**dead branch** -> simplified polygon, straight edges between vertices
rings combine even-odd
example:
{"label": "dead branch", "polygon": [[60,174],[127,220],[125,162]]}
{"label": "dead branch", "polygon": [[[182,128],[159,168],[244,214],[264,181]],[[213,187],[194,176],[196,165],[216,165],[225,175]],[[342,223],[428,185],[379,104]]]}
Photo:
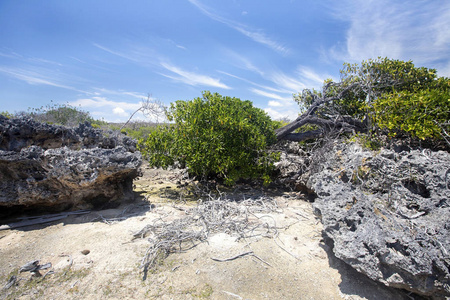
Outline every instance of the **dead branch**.
{"label": "dead branch", "polygon": [[161,101],[153,99],[150,95],[148,95],[146,100],[143,101],[138,109],[132,113],[128,120],[122,125],[119,131],[120,131],[129,123],[136,113],[141,112],[147,117],[154,117],[157,119],[162,115],[163,115],[165,111],[165,107],[163,103]]}
{"label": "dead branch", "polygon": [[[326,133],[334,131],[348,132],[357,131],[362,131],[365,127],[363,123],[349,116],[340,116],[342,115],[331,116],[327,119],[316,116],[316,112],[323,106],[327,104],[343,98],[349,91],[358,87],[360,83],[353,83],[343,88],[337,95],[319,97],[318,95],[312,94],[314,100],[310,107],[301,115],[295,120],[289,124],[275,131],[278,140],[282,140],[301,141],[311,139],[316,139],[323,136]],[[320,129],[299,133],[291,133],[304,125],[314,125],[321,128]],[[324,89],[323,95],[327,95],[327,89],[332,86],[339,86],[339,84],[328,84]]]}
{"label": "dead branch", "polygon": [[253,251],[249,251],[244,253],[228,258],[224,259],[213,258],[211,257],[212,260],[220,262],[224,262],[234,260],[241,257],[248,255],[253,255],[254,253]]}
{"label": "dead branch", "polygon": [[[259,236],[263,236],[263,231],[277,231],[271,229],[271,225],[261,222],[261,218],[253,217],[255,213],[273,212],[278,207],[273,199],[265,197],[257,199],[246,199],[242,201],[236,201],[229,199],[226,195],[221,194],[216,198],[210,194],[209,200],[205,201],[200,200],[196,207],[186,211],[187,216],[168,223],[161,219],[156,220],[153,224],[149,224],[132,236],[135,238],[149,236],[149,241],[151,245],[147,250],[141,262],[141,266],[144,270],[144,280],[149,269],[156,267],[159,262],[167,257],[171,253],[184,251],[196,246],[199,242],[203,242],[212,234],[220,232],[236,235],[238,240],[257,236],[256,230],[260,230]],[[248,252],[241,255],[251,255],[269,265],[268,263],[255,256],[253,252]]]}

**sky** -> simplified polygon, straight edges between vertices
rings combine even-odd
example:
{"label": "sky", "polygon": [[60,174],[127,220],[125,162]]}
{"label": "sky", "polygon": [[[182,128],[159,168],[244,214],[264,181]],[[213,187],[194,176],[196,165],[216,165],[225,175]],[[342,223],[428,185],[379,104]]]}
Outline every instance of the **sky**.
{"label": "sky", "polygon": [[[273,119],[288,118],[292,120],[298,115],[299,109],[292,96],[306,88],[321,88],[324,79],[339,80],[339,72],[344,62],[359,63],[363,60],[380,57],[413,61],[415,65],[436,69],[439,76],[450,77],[450,0],[339,0],[163,0],[94,0],[67,1],[63,0],[0,0],[0,111],[18,112],[53,104],[68,104],[89,112],[95,118],[113,122],[126,121],[146,98],[168,105],[177,100],[191,100],[202,95],[203,90],[252,101],[255,106],[265,110]],[[136,119],[145,118],[137,114]]]}

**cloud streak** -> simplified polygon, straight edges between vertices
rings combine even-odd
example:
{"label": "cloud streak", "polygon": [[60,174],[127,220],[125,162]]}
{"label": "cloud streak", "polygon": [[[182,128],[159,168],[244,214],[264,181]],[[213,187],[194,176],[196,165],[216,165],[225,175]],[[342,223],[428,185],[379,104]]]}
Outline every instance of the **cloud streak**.
{"label": "cloud streak", "polygon": [[160,74],[166,77],[174,80],[179,81],[192,86],[202,86],[202,85],[220,88],[226,89],[230,89],[232,88],[223,83],[218,79],[210,77],[205,75],[199,74],[192,72],[186,71],[180,68],[169,63],[161,62],[160,65],[165,69],[177,75],[178,76],[164,74]]}
{"label": "cloud streak", "polygon": [[199,1],[197,0],[187,0],[192,4],[198,8],[202,13],[210,18],[227,26],[235,30],[254,41],[263,45],[283,55],[287,55],[291,50],[270,38],[262,32],[251,29],[244,25],[235,21],[225,18],[214,13],[208,8]]}
{"label": "cloud streak", "polygon": [[142,103],[132,103],[121,101],[116,101],[108,100],[107,98],[103,97],[94,97],[90,98],[87,98],[79,99],[68,103],[73,106],[77,106],[95,108],[109,108],[114,109],[118,107],[124,110],[125,111],[134,111],[141,107]]}
{"label": "cloud streak", "polygon": [[346,34],[345,45],[341,46],[336,45],[328,52],[332,58],[353,62],[360,62],[369,58],[386,57],[404,60],[413,60],[416,64],[440,67],[445,67],[447,57],[450,52],[450,1],[395,1],[381,0],[373,1],[361,0],[357,1],[351,0],[336,3],[333,16],[345,22],[349,22],[349,28]]}
{"label": "cloud streak", "polygon": [[95,88],[98,94],[119,95],[117,96],[130,96],[138,99],[143,100],[148,97],[146,96],[148,95],[141,94],[141,93],[125,91],[123,90],[111,90],[103,88]]}
{"label": "cloud streak", "polygon": [[284,101],[288,101],[292,100],[292,97],[283,97],[277,94],[264,91],[259,89],[251,88],[250,87],[250,91],[254,93],[268,98]]}
{"label": "cloud streak", "polygon": [[30,70],[18,68],[14,68],[2,67],[0,65],[0,71],[8,76],[19,80],[24,81],[31,85],[44,85],[56,87],[75,91],[79,92],[88,93],[88,92],[80,90],[74,87],[58,82],[54,79],[47,76],[41,75],[45,72],[38,72]]}

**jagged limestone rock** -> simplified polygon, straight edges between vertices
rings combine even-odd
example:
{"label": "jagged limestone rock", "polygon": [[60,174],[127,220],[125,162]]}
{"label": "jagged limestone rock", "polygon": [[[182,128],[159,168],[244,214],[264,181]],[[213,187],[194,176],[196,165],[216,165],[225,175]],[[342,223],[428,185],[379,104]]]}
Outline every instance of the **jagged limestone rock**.
{"label": "jagged limestone rock", "polygon": [[38,123],[28,119],[12,119],[0,118],[0,206],[4,212],[29,210],[38,211],[57,211],[71,208],[76,209],[98,207],[117,204],[121,201],[132,196],[132,180],[139,175],[139,168],[142,161],[140,153],[136,151],[135,142],[128,137],[121,135],[112,135],[106,138],[100,130],[96,130],[87,124],[82,124],[77,128],[68,128],[60,126]]}
{"label": "jagged limestone rock", "polygon": [[444,151],[414,150],[398,152],[386,149],[375,151],[366,150],[356,143],[336,143],[327,150],[328,154],[318,170],[310,175],[307,185],[318,195],[313,205],[323,221],[325,235],[332,240],[335,255],[360,272],[391,287],[406,289],[422,295],[438,298],[450,295],[450,154]]}

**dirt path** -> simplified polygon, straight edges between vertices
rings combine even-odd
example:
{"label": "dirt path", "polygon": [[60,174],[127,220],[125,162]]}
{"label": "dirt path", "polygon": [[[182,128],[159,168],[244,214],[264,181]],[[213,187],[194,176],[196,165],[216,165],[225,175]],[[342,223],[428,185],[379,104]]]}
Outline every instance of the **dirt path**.
{"label": "dirt path", "polygon": [[[208,240],[185,252],[171,254],[150,271],[146,280],[142,281],[142,271],[139,267],[141,260],[150,244],[145,238],[133,239],[133,235],[147,225],[158,219],[170,222],[186,215],[185,210],[194,206],[193,202],[172,204],[178,196],[177,181],[181,179],[179,173],[145,168],[143,177],[136,181],[136,191],[147,194],[147,198],[124,204],[117,208],[68,217],[60,221],[10,230],[0,231],[0,289],[13,275],[17,275],[18,283],[9,288],[0,291],[0,299],[409,299],[405,294],[376,284],[336,259],[322,239],[320,222],[313,214],[310,203],[300,200],[292,193],[279,193],[274,197],[279,209],[260,216],[278,229],[276,238],[259,235],[253,238],[238,241],[235,235],[221,232],[210,236]],[[51,261],[53,273],[44,277],[30,279],[30,272],[16,274],[19,268],[31,260],[40,260],[41,265]],[[226,260],[245,253],[249,253],[232,260]],[[244,196],[251,198],[251,191]],[[49,270],[40,270],[44,274]]]}

